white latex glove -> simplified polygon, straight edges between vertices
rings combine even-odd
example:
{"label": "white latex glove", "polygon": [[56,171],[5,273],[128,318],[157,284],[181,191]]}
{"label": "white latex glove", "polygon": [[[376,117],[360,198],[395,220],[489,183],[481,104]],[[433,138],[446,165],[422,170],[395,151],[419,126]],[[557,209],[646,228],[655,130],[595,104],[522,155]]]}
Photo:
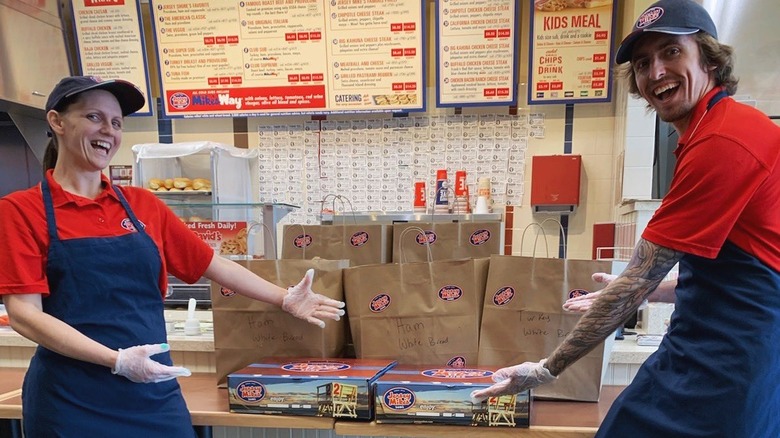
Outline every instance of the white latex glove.
{"label": "white latex glove", "polygon": [[605,286],[615,280],[618,276],[601,272],[596,273],[592,274],[592,279],[595,281],[599,283],[603,283],[604,285]]}
{"label": "white latex glove", "polygon": [[543,384],[551,382],[558,378],[552,375],[543,365],[546,363],[546,358],[539,362],[527,362],[517,365],[500,369],[495,372],[492,378],[496,383],[488,388],[472,391],[470,395],[473,404],[477,404],[490,397],[515,394],[534,388]]}
{"label": "white latex glove", "polygon": [[300,283],[295,286],[288,288],[288,294],[283,298],[282,309],[296,317],[303,319],[322,328],[325,328],[325,322],[320,318],[326,318],[338,321],[344,313],[345,303],[313,292],[311,286],[313,281],[314,269],[309,269],[304,276]]}
{"label": "white latex glove", "polygon": [[119,353],[114,367],[111,373],[123,376],[136,383],[156,383],[173,379],[179,377],[186,377],[191,375],[191,372],[185,368],[165,365],[151,359],[150,356],[165,352],[170,350],[170,346],[166,343],[160,344],[151,344],[135,346],[125,349],[119,349]]}
{"label": "white latex glove", "polygon": [[[594,301],[600,296],[601,291],[591,293],[568,299],[563,305],[563,309],[567,311],[583,313],[589,310]],[[598,283],[602,283],[606,286],[617,278],[617,275],[614,275],[601,272],[592,274],[592,279]]]}

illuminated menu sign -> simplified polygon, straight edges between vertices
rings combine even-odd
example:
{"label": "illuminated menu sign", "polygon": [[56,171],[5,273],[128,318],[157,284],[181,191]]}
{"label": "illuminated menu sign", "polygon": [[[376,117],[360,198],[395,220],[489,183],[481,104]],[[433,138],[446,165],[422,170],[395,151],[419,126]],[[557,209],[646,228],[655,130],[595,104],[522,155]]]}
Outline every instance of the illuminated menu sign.
{"label": "illuminated menu sign", "polygon": [[135,84],[144,94],[147,103],[133,115],[152,115],[149,103],[151,95],[149,85],[140,9],[140,3],[133,0],[72,0],[71,4],[80,66],[83,75],[96,76],[106,79],[123,79]]}
{"label": "illuminated menu sign", "polygon": [[265,115],[424,111],[424,2],[416,0],[220,0],[194,2],[175,0],[150,0],[165,117],[209,117]]}
{"label": "illuminated menu sign", "polygon": [[611,99],[611,63],[613,58],[611,50],[615,27],[616,7],[612,0],[533,0],[531,16],[528,104],[605,102]]}
{"label": "illuminated menu sign", "polygon": [[504,105],[513,105],[516,101],[515,83],[517,60],[516,48],[518,0],[437,0],[436,14],[437,106],[449,107]]}

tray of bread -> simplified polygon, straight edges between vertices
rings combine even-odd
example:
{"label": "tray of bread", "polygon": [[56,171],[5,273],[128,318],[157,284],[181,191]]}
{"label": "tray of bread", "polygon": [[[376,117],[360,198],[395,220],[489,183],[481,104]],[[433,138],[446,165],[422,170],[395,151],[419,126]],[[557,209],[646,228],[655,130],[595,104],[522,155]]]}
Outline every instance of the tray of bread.
{"label": "tray of bread", "polygon": [[212,190],[212,181],[206,178],[194,178],[179,177],[175,178],[151,178],[147,184],[147,188],[151,191],[162,194],[193,194],[194,191],[200,194],[210,194]]}

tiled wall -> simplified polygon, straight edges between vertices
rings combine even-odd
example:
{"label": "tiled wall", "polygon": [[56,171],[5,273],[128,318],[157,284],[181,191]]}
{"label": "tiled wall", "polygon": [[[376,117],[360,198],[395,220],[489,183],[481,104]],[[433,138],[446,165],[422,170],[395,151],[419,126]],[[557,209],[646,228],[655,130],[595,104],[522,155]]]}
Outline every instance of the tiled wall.
{"label": "tiled wall", "polygon": [[651,199],[652,193],[654,141],[656,125],[655,111],[648,110],[644,100],[628,96],[625,121],[625,141],[623,162],[624,170],[622,193],[624,199]]}

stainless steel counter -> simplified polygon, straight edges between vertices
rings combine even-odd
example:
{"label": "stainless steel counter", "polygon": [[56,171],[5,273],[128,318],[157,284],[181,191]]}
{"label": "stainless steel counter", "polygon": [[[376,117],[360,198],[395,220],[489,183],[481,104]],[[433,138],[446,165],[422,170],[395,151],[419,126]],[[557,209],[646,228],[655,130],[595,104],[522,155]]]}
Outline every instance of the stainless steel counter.
{"label": "stainless steel counter", "polygon": [[385,224],[389,224],[401,222],[472,222],[501,221],[503,218],[501,213],[479,214],[452,214],[404,212],[356,212],[349,213],[323,214],[321,220],[323,224],[336,224],[365,223],[367,222]]}

